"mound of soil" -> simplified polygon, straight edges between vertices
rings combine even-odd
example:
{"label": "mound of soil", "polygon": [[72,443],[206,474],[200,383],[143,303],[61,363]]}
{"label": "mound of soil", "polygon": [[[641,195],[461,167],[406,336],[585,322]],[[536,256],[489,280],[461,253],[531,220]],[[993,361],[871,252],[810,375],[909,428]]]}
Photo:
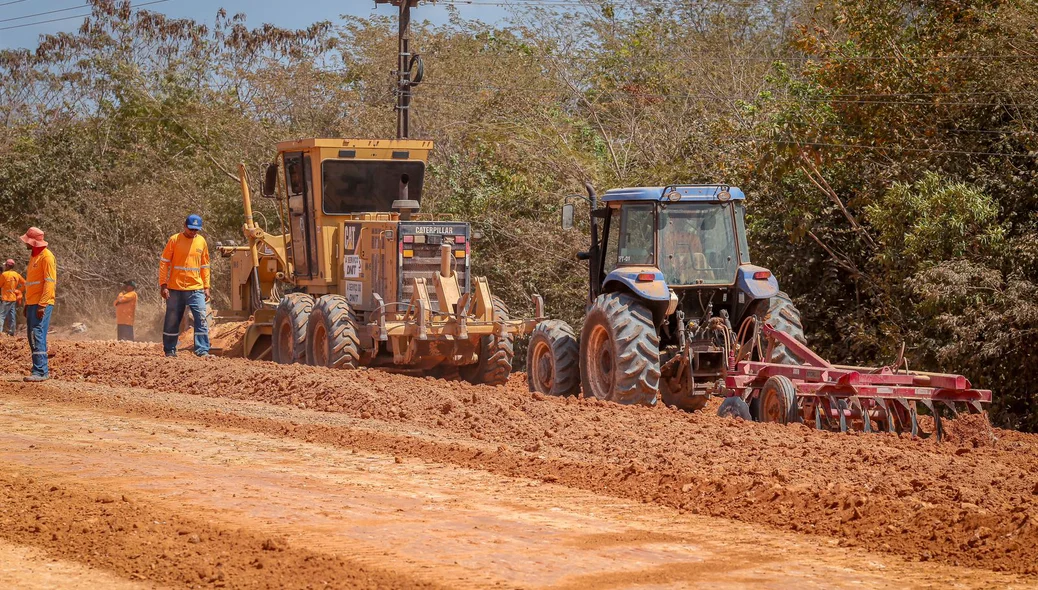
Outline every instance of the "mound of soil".
{"label": "mound of soil", "polygon": [[[617,496],[668,505],[682,510],[840,538],[842,542],[923,559],[1038,575],[1038,436],[994,430],[997,441],[988,441],[974,417],[948,421],[946,442],[895,435],[821,432],[803,426],[748,423],[704,413],[690,414],[662,407],[631,407],[574,398],[554,398],[528,392],[523,375],[514,375],[505,387],[488,387],[367,370],[347,371],[231,359],[162,358],[157,347],[114,343],[57,342],[51,368],[56,378],[261,402],[338,413],[372,426],[399,425],[477,442],[480,448],[432,446],[421,437],[408,438],[389,449],[399,457],[438,453],[436,459],[510,475],[530,477]],[[360,438],[349,429],[299,424],[284,434],[332,444],[357,445]],[[26,351],[12,342],[0,340],[0,365],[12,372],[23,368]]]}

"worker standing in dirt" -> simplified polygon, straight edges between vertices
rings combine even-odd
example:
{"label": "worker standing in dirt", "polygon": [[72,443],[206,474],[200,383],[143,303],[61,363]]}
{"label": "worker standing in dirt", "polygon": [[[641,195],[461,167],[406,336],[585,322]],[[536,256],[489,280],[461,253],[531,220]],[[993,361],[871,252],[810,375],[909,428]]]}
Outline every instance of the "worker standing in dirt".
{"label": "worker standing in dirt", "polygon": [[0,315],[0,329],[12,337],[15,333],[17,321],[17,308],[21,292],[25,286],[25,279],[14,268],[16,262],[12,259],[8,259],[4,266],[4,270],[0,278]]}
{"label": "worker standing in dirt", "polygon": [[32,372],[24,380],[32,382],[49,379],[49,369],[47,353],[47,337],[52,313],[55,301],[57,272],[55,257],[48,247],[44,232],[37,227],[30,227],[21,238],[31,252],[31,256],[25,278],[25,311],[28,339],[32,357]]}
{"label": "worker standing in dirt", "polygon": [[134,341],[134,333],[135,313],[138,297],[136,291],[136,283],[133,281],[124,281],[122,289],[114,303],[116,313],[117,329],[117,340],[124,341]]}
{"label": "worker standing in dirt", "polygon": [[175,357],[179,334],[179,329],[185,310],[190,308],[194,320],[193,329],[195,355],[207,358],[210,346],[206,316],[206,303],[210,298],[210,259],[206,240],[198,233],[202,228],[202,217],[192,214],[187,217],[183,231],[170,237],[161,255],[159,271],[159,282],[162,298],[167,301],[163,331],[163,348],[167,357]]}

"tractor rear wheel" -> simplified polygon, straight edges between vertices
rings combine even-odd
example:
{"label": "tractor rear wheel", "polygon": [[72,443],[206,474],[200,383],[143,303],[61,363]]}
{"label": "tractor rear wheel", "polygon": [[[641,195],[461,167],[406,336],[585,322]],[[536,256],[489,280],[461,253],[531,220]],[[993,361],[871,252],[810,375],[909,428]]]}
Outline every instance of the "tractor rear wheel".
{"label": "tractor rear wheel", "polygon": [[578,393],[580,386],[579,361],[579,347],[574,331],[566,322],[559,320],[545,320],[538,323],[531,334],[527,351],[527,375],[530,391],[544,394],[564,396]]}
{"label": "tractor rear wheel", "polygon": [[[511,333],[502,338],[495,335],[488,335],[481,338],[478,347],[478,363],[459,367],[459,376],[472,384],[505,385],[512,369],[512,362],[514,354],[513,337]],[[498,297],[492,297],[495,321],[509,319],[509,313],[506,305]]]}
{"label": "tractor rear wheel", "polygon": [[[788,294],[781,291],[771,298],[767,321],[775,329],[788,335],[803,344],[807,345],[800,313],[793,304]],[[776,343],[774,347],[770,361],[778,364],[797,365],[802,364],[801,360],[796,356],[781,343]]]}
{"label": "tractor rear wheel", "polygon": [[774,422],[782,424],[795,423],[800,421],[799,411],[794,383],[788,378],[780,375],[771,377],[766,381],[759,394],[758,403],[754,404],[756,412],[756,419],[760,422]]}
{"label": "tractor rear wheel", "polygon": [[314,305],[314,300],[311,295],[303,293],[289,293],[282,298],[275,313],[274,323],[272,333],[272,358],[276,363],[283,364],[304,363],[306,356],[306,340],[308,319]]}
{"label": "tractor rear wheel", "polygon": [[581,334],[580,359],[581,382],[585,396],[623,404],[655,405],[658,397],[660,382],[659,338],[653,323],[651,312],[637,298],[621,293],[609,293],[599,296],[589,307]]}
{"label": "tractor rear wheel", "polygon": [[355,369],[359,366],[360,349],[355,317],[346,298],[340,295],[323,295],[314,305],[307,324],[306,349],[307,364],[339,369]]}

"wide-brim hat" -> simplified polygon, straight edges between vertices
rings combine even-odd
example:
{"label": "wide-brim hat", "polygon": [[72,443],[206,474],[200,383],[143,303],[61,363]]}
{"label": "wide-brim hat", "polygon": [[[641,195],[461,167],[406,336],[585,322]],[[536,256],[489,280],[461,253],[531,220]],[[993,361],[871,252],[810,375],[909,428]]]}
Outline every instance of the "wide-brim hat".
{"label": "wide-brim hat", "polygon": [[41,229],[34,227],[30,227],[25,234],[20,237],[23,242],[35,248],[47,247],[49,243],[44,240],[45,234]]}

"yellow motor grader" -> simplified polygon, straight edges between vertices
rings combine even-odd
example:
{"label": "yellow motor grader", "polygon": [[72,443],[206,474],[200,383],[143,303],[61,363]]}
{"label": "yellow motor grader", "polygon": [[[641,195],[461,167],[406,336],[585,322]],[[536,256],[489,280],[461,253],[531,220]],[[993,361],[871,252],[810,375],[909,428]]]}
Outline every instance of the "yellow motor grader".
{"label": "yellow motor grader", "polygon": [[276,160],[267,166],[262,184],[262,196],[276,200],[281,224],[279,233],[268,233],[254,221],[249,180],[243,164],[239,170],[246,222],[244,226],[246,246],[219,246],[219,253],[231,259],[232,309],[219,314],[218,320],[248,320],[240,353],[248,358],[340,368],[383,367],[424,374],[461,377],[473,383],[504,384],[511,370],[514,335],[528,332],[545,315],[542,298],[534,296],[535,319],[511,320],[504,304],[493,295],[486,278],[470,275],[472,232],[468,223],[418,213],[427,160],[434,144],[424,140],[303,139],[278,143]]}

